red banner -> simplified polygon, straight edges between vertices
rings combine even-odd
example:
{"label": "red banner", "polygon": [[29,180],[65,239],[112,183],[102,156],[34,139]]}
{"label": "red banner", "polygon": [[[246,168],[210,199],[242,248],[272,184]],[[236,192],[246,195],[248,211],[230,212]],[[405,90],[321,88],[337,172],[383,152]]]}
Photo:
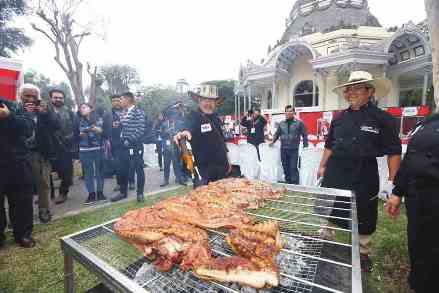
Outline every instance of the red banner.
{"label": "red banner", "polygon": [[12,70],[4,69],[0,69],[0,97],[2,97],[11,100],[16,100],[17,87],[17,83],[19,76],[20,72]]}

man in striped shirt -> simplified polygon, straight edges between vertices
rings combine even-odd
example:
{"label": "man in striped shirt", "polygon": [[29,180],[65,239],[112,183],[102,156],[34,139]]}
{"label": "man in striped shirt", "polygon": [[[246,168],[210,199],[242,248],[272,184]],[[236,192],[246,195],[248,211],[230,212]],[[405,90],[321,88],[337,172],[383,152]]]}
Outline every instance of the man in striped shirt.
{"label": "man in striped shirt", "polygon": [[144,112],[140,108],[135,105],[135,100],[134,96],[130,91],[121,95],[121,103],[123,110],[121,117],[121,133],[120,137],[122,146],[121,153],[120,178],[120,194],[112,198],[111,201],[115,202],[127,198],[128,188],[128,180],[130,163],[131,161],[137,175],[137,200],[140,202],[144,200],[144,189],[145,179],[143,155],[144,150],[142,141],[145,131],[146,120]]}

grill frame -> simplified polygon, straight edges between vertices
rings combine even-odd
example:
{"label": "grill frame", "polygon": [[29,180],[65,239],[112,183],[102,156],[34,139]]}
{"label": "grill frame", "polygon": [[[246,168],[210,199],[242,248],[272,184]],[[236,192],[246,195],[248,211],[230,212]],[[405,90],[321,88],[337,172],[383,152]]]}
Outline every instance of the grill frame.
{"label": "grill frame", "polygon": [[[111,226],[117,219],[109,221],[72,234],[61,238],[61,248],[64,255],[64,276],[65,292],[71,293],[75,292],[73,265],[75,261],[81,264],[96,275],[110,290],[121,292],[154,292],[154,290],[146,290],[144,287],[148,284],[139,285],[125,273],[112,266],[104,260],[81,244],[81,239],[93,238],[93,234],[112,233]],[[314,236],[301,236],[281,230],[282,234],[287,236],[300,237],[304,239],[324,243],[328,243],[347,247],[351,247],[351,263],[350,263],[352,287],[351,292],[358,293],[362,293],[362,285],[360,263],[358,225],[355,196],[353,192],[345,190],[323,188],[282,184],[272,184],[276,187],[284,187],[290,192],[296,192],[310,194],[309,200],[315,200],[332,201],[322,197],[336,197],[343,198],[350,201],[351,223],[351,229],[349,232],[343,231],[350,234],[350,244],[344,244],[340,242],[327,241]],[[307,281],[315,287],[319,287],[326,292],[342,292],[331,288],[317,284],[292,276],[294,280],[306,287]],[[234,291],[224,285],[214,282],[209,282],[209,288],[223,289],[227,292],[241,292],[237,290]],[[148,280],[146,283],[165,281],[167,277],[159,276],[154,279]],[[305,255],[305,257],[314,258],[319,261],[330,262],[326,259],[315,256]],[[311,292],[304,289],[301,291],[292,291],[295,292]],[[332,265],[341,265],[336,262]],[[318,271],[316,266],[314,274]],[[255,215],[251,211],[249,215]],[[195,289],[195,293],[200,291]],[[209,231],[210,234],[215,231]],[[127,246],[131,245],[126,243]]]}

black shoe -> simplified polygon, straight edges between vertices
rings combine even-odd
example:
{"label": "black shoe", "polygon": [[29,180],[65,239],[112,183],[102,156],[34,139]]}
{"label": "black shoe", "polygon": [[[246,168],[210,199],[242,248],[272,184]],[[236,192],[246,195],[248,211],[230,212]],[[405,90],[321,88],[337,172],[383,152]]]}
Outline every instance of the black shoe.
{"label": "black shoe", "polygon": [[97,201],[107,201],[107,199],[103,193],[102,191],[98,191],[97,194]]}
{"label": "black shoe", "polygon": [[26,248],[33,248],[36,244],[35,240],[31,237],[26,237],[21,239],[17,241],[16,241],[21,247]]}
{"label": "black shoe", "polygon": [[3,234],[0,234],[0,248],[4,247],[6,238],[5,237]]}
{"label": "black shoe", "polygon": [[163,169],[164,168],[160,167],[160,171],[163,171]]}
{"label": "black shoe", "polygon": [[135,184],[133,183],[129,183],[129,190],[135,190]]}
{"label": "black shoe", "polygon": [[116,185],[113,190],[113,191],[118,192],[116,191],[120,191],[121,188],[120,185]]}
{"label": "black shoe", "polygon": [[90,205],[96,203],[97,199],[96,201],[96,196],[95,192],[91,192],[93,193],[89,193],[88,197],[84,203],[84,205]]}
{"label": "black shoe", "polygon": [[169,185],[169,182],[165,182],[162,184],[160,184],[160,187],[164,187]]}
{"label": "black shoe", "polygon": [[116,202],[127,198],[127,195],[122,194],[118,194],[118,195],[111,198],[110,201],[112,202]]}
{"label": "black shoe", "polygon": [[143,193],[139,193],[138,195],[137,193],[137,200],[139,203],[144,202],[144,197]]}
{"label": "black shoe", "polygon": [[367,273],[371,273],[373,270],[373,263],[369,255],[365,254],[360,254],[360,261],[362,272]]}
{"label": "black shoe", "polygon": [[187,186],[187,183],[183,181],[179,181],[177,182],[179,185],[186,186]]}
{"label": "black shoe", "polygon": [[39,218],[41,223],[45,224],[50,222],[52,218],[52,216],[49,210],[42,210],[40,211],[39,212]]}
{"label": "black shoe", "polygon": [[55,204],[61,204],[67,201],[67,194],[60,194],[56,200],[55,199]]}

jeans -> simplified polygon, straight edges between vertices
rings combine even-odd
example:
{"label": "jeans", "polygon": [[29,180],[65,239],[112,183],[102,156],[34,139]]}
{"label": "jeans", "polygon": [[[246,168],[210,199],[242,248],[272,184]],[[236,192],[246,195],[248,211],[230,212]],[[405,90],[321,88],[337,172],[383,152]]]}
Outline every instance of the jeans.
{"label": "jeans", "polygon": [[281,147],[281,160],[284,171],[285,177],[285,181],[290,184],[299,184],[299,179],[298,158],[298,149],[282,149]]}
{"label": "jeans", "polygon": [[182,178],[181,177],[181,166],[179,163],[180,159],[176,150],[173,146],[165,146],[164,149],[164,179],[166,183],[169,183],[170,171],[171,162],[173,167],[175,178],[177,182],[181,182]]}
{"label": "jeans", "polygon": [[163,167],[163,150],[162,141],[157,141],[156,144],[156,148],[158,159],[158,163],[161,170]]}
{"label": "jeans", "polygon": [[[103,192],[104,185],[103,166],[103,150],[94,150],[92,151],[81,151],[79,155],[80,160],[84,170],[84,175],[85,183],[88,193],[96,192]],[[95,186],[95,177],[96,179],[96,189]]]}

